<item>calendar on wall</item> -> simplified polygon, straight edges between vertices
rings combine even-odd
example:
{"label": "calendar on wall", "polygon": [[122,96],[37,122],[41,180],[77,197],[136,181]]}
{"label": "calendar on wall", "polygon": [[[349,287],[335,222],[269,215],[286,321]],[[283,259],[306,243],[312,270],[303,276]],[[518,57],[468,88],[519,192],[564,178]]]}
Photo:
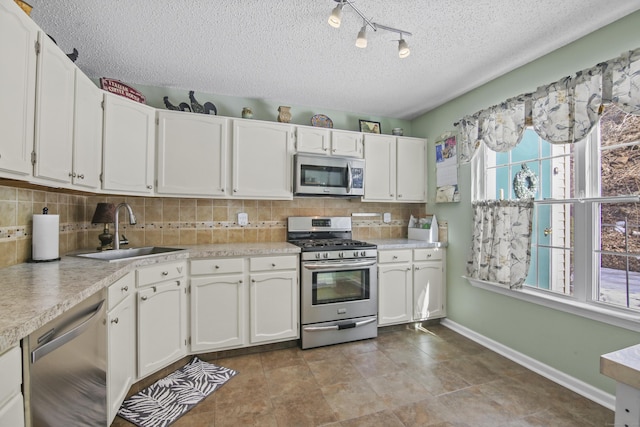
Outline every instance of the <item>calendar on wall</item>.
{"label": "calendar on wall", "polygon": [[436,203],[456,202],[460,202],[460,197],[458,185],[457,143],[455,134],[449,133],[442,135],[435,143],[436,173]]}

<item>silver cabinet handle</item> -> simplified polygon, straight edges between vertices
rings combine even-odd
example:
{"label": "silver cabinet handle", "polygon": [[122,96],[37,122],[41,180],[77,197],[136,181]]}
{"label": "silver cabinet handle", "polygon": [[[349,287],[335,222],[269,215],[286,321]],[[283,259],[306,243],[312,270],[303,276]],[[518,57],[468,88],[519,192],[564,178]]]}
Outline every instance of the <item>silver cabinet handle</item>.
{"label": "silver cabinet handle", "polygon": [[243,283],[243,280],[239,280],[238,283],[241,284]]}
{"label": "silver cabinet handle", "polygon": [[219,265],[215,265],[215,268],[216,270],[220,268],[220,266]]}
{"label": "silver cabinet handle", "polygon": [[112,319],[111,322],[113,324],[118,324],[119,320],[118,318],[114,318],[116,319]]}
{"label": "silver cabinet handle", "polygon": [[78,173],[77,178],[82,179],[84,179],[84,174],[79,174]]}
{"label": "silver cabinet handle", "polygon": [[168,271],[164,271],[160,274],[163,276],[167,276],[169,274]]}
{"label": "silver cabinet handle", "polygon": [[271,264],[272,267],[276,267],[276,264],[274,263]]}
{"label": "silver cabinet handle", "polygon": [[125,286],[121,288],[122,293],[123,292],[127,292],[129,290],[128,286]]}
{"label": "silver cabinet handle", "polygon": [[75,178],[76,176],[76,174],[72,172],[69,172],[69,177]]}
{"label": "silver cabinet handle", "polygon": [[142,296],[141,299],[143,301],[145,301],[149,298],[146,296]]}

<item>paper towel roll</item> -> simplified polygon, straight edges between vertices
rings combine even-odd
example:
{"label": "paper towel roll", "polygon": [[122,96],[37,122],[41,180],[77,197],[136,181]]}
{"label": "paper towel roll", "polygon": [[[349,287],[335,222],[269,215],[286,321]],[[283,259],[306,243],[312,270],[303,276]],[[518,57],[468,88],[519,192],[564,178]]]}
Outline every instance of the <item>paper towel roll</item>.
{"label": "paper towel roll", "polygon": [[59,259],[59,215],[37,214],[33,216],[32,256],[33,261],[47,261]]}

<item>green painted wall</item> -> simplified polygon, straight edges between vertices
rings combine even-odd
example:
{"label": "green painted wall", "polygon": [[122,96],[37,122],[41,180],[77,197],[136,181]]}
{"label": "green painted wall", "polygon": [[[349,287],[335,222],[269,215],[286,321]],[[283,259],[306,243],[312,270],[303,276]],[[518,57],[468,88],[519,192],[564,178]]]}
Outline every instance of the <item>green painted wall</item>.
{"label": "green painted wall", "polygon": [[[448,316],[451,320],[609,393],[615,393],[615,383],[599,373],[599,355],[640,343],[640,333],[612,326],[514,299],[470,286],[461,276],[465,273],[465,261],[471,242],[470,166],[466,165],[460,168],[461,202],[448,204],[428,203],[428,210],[448,221],[449,239],[447,272],[448,288]],[[412,129],[415,134],[428,136],[432,150],[433,141],[442,133],[453,129],[453,123],[462,117],[517,95],[535,90],[537,86],[549,83],[608,59],[616,57],[625,51],[640,47],[640,12],[636,12],[612,24],[484,85],[412,121]],[[429,161],[429,200],[435,200],[435,162],[431,155]]]}
{"label": "green painted wall", "polygon": [[[240,117],[243,107],[250,107],[254,114],[254,120],[277,121],[279,105],[291,106],[292,119],[290,123],[302,125],[310,125],[311,117],[316,114],[324,114],[331,118],[336,129],[359,131],[359,119],[381,122],[382,134],[391,134],[391,130],[396,127],[404,128],[404,136],[422,136],[412,134],[411,121],[384,117],[373,116],[314,107],[293,105],[284,101],[280,102],[254,98],[245,98],[208,94],[196,91],[194,96],[199,103],[203,104],[208,101],[213,103],[216,107],[218,115],[229,117]],[[189,103],[188,93],[190,89],[181,89],[146,86],[124,82],[145,94],[147,105],[157,108],[165,109],[163,97],[168,96],[171,103],[176,106],[182,102]],[[95,82],[99,85],[97,78]]]}

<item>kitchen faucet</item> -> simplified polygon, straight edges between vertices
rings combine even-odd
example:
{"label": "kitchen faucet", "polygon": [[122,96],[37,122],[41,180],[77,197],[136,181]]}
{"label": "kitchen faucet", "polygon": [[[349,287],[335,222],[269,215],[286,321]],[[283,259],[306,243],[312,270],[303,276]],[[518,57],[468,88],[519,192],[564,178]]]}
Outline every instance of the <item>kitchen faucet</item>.
{"label": "kitchen faucet", "polygon": [[128,244],[128,241],[124,235],[122,237],[122,241],[120,240],[119,231],[119,211],[121,207],[125,207],[128,211],[129,215],[129,221],[131,225],[136,225],[136,218],[131,207],[128,203],[124,202],[117,205],[115,210],[114,219],[114,234],[113,249],[116,250],[120,249],[120,244]]}

